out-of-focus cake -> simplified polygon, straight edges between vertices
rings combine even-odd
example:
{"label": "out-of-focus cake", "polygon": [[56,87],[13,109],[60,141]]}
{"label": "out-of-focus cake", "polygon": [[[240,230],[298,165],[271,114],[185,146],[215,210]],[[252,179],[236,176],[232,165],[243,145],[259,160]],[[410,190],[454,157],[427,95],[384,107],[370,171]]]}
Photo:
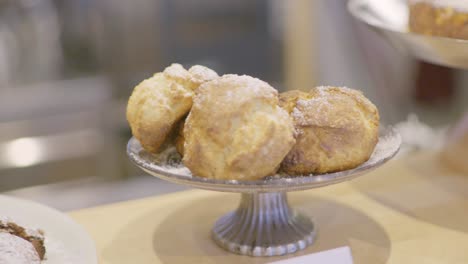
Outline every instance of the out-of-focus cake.
{"label": "out-of-focus cake", "polygon": [[409,26],[410,31],[421,34],[453,38],[468,40],[468,0],[408,0],[410,9]]}
{"label": "out-of-focus cake", "polygon": [[31,264],[40,263],[44,258],[46,250],[44,244],[44,235],[42,231],[23,227],[9,219],[0,217],[0,264],[8,263],[27,264]]}

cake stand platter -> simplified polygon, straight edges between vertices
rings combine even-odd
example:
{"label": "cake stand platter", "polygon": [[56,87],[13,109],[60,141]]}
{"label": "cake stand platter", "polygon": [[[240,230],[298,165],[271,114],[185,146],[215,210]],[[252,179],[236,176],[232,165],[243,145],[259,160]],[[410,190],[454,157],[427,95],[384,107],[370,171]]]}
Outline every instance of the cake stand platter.
{"label": "cake stand platter", "polygon": [[409,10],[407,0],[350,0],[348,3],[348,9],[352,15],[372,28],[372,29],[386,37],[392,45],[401,50],[405,51],[422,60],[449,67],[454,68],[468,69],[468,40],[463,40],[450,38],[422,35],[409,32],[408,28]]}
{"label": "cake stand platter", "polygon": [[221,217],[215,224],[212,230],[212,237],[217,244],[228,251],[243,255],[258,256],[273,256],[289,254],[303,249],[313,243],[317,228],[309,218],[291,208],[287,200],[287,192],[317,188],[350,180],[377,168],[396,155],[401,145],[401,136],[392,128],[386,128],[381,130],[378,143],[370,159],[365,163],[354,169],[327,174],[302,176],[275,175],[262,180],[252,181],[220,180],[203,178],[192,175],[188,169],[181,164],[181,158],[173,147],[167,149],[160,154],[154,155],[146,152],[135,138],[131,138],[127,146],[127,153],[129,157],[135,164],[148,173],[161,179],[202,189],[225,192],[242,193],[239,206],[236,210]]}

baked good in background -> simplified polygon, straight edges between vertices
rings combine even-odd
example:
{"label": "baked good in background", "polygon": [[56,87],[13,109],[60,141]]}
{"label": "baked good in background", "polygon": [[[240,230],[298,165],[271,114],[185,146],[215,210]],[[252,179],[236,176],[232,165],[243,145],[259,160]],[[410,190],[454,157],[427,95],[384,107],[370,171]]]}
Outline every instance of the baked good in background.
{"label": "baked good in background", "polygon": [[179,121],[188,113],[192,105],[192,98],[196,89],[203,83],[207,81],[219,77],[214,71],[205,67],[197,65],[187,70],[180,64],[173,64],[161,72],[156,74],[152,77],[143,81],[137,85],[129,99],[127,107],[127,118],[133,134],[139,141],[144,149],[152,153],[157,153]]}
{"label": "baked good in background", "polygon": [[280,105],[291,115],[297,133],[296,138],[297,142],[281,164],[281,170],[290,175],[299,175],[320,174],[345,170],[355,168],[369,159],[378,141],[379,127],[379,115],[377,109],[361,92],[347,88],[337,87],[317,87],[308,92],[296,91],[291,91],[280,94]]}
{"label": "baked good in background", "polygon": [[183,161],[185,165],[195,175],[207,178],[237,180],[256,180],[275,173],[283,159],[295,144],[293,123],[286,111],[278,106],[278,92],[267,83],[249,76],[242,76],[229,74],[201,85],[194,98],[193,106],[186,120],[183,132],[185,140]]}
{"label": "baked good in background", "polygon": [[464,0],[409,0],[410,15],[409,16],[409,25],[410,31],[421,34],[453,38],[468,40],[468,1]]}
{"label": "baked good in background", "polygon": [[44,258],[46,251],[44,244],[44,235],[42,231],[23,227],[7,218],[1,217],[0,220],[0,263],[10,263],[27,264],[40,263]]}

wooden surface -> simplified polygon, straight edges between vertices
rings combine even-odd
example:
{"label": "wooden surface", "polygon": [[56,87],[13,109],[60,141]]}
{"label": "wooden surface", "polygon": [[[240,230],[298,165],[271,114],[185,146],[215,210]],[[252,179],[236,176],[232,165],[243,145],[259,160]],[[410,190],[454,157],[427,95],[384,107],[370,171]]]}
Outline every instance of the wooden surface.
{"label": "wooden surface", "polygon": [[[468,175],[459,174],[444,167],[437,155],[425,153],[398,159],[371,173],[351,182],[305,192],[289,193],[290,203],[297,209],[310,216],[318,226],[318,236],[315,244],[296,255],[306,254],[350,245],[355,263],[372,264],[391,263],[400,264],[404,263],[435,264],[447,263],[456,264],[468,263]],[[71,216],[85,227],[96,242],[100,263],[104,264],[135,263],[266,263],[282,258],[255,258],[233,255],[218,248],[210,239],[210,228],[218,217],[236,207],[240,195],[194,190],[72,212]]]}

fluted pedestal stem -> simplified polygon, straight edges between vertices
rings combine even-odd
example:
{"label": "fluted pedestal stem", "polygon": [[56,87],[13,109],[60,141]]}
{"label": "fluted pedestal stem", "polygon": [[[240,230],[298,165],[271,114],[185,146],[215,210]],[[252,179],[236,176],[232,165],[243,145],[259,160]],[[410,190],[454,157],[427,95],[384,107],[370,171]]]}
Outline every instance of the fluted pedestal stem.
{"label": "fluted pedestal stem", "polygon": [[230,251],[238,254],[256,256],[272,256],[288,254],[300,250],[313,243],[315,235],[315,228],[312,222],[306,217],[297,213],[291,209],[288,203],[286,193],[259,193],[249,194],[242,194],[242,198],[238,209],[223,216],[216,223],[212,231],[213,239],[222,247]]}

